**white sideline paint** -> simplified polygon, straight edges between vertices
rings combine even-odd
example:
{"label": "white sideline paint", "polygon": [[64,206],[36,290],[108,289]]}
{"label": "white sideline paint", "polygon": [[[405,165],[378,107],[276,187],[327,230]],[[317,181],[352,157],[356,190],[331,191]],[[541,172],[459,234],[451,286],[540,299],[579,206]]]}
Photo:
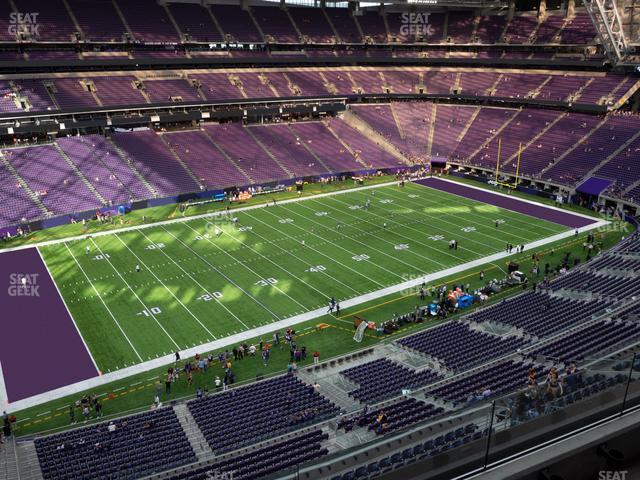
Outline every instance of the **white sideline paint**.
{"label": "white sideline paint", "polygon": [[[5,397],[0,399],[0,410],[6,410],[12,412],[28,408],[66,396],[71,395],[137,374],[171,364],[175,361],[174,353],[97,377],[63,387],[8,404]],[[229,345],[239,343],[257,337],[264,336],[276,330],[280,330],[327,315],[327,307],[323,306],[317,309],[285,319],[232,335],[180,352],[182,359],[192,357],[196,354],[220,349]],[[498,253],[426,275],[421,278],[414,279],[375,291],[341,302],[342,309],[351,307],[419,285],[423,282],[429,283],[438,279],[449,276],[489,263],[493,263],[510,256],[507,252],[502,251]],[[525,245],[525,251],[530,251],[548,244],[574,236],[576,231],[572,229]],[[602,220],[578,229],[580,233],[602,227],[611,223]]]}
{"label": "white sideline paint", "polygon": [[[0,250],[0,254],[25,249],[81,240],[85,240],[89,237],[97,237],[119,233],[127,232],[188,221],[225,215],[225,211],[219,211],[171,219],[153,223],[119,228],[106,231],[90,233],[75,236],[23,245]],[[356,191],[359,191],[388,186],[397,185],[398,181],[391,181],[377,184],[351,188],[331,192],[327,192],[308,196],[277,201],[277,205],[289,204],[328,196],[344,194]],[[252,210],[261,208],[265,208],[267,204],[263,203],[244,207],[234,208],[231,212],[239,212]]]}

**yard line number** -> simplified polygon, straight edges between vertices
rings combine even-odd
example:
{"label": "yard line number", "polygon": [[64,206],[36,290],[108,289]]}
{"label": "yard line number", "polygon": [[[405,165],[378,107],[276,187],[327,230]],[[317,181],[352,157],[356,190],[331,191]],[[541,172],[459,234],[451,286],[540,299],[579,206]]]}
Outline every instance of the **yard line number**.
{"label": "yard line number", "polygon": [[217,299],[221,299],[224,295],[220,292],[213,292],[210,294],[208,293],[201,296],[197,298],[206,302]]}

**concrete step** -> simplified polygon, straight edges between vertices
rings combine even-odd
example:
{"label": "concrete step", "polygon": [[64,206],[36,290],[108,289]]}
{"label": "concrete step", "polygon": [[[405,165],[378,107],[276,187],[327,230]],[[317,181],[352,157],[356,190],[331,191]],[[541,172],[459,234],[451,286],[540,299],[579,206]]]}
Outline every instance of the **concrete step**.
{"label": "concrete step", "polygon": [[9,439],[5,439],[4,443],[0,443],[0,480],[16,480],[20,478],[19,474],[18,465],[16,454],[16,449],[13,436]]}
{"label": "concrete step", "polygon": [[198,460],[199,461],[209,460],[215,456],[203,434],[197,425],[186,404],[181,402],[173,407],[175,413],[195,453]]}
{"label": "concrete step", "polygon": [[28,441],[16,441],[16,448],[18,463],[19,476],[20,480],[42,480],[43,478],[42,472],[37,457],[34,441],[30,440]]}

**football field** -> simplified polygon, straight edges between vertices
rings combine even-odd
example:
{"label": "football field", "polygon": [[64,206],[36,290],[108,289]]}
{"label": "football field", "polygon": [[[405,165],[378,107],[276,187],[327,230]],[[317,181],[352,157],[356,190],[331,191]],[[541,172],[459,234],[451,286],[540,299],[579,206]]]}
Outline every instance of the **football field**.
{"label": "football field", "polygon": [[[109,372],[328,306],[330,297],[343,301],[506,250],[506,243],[525,244],[566,231],[569,227],[409,182],[404,188],[397,184],[235,212],[239,225],[213,218],[201,218],[42,246],[40,252],[100,372]],[[458,240],[458,250],[449,249],[449,240]]]}

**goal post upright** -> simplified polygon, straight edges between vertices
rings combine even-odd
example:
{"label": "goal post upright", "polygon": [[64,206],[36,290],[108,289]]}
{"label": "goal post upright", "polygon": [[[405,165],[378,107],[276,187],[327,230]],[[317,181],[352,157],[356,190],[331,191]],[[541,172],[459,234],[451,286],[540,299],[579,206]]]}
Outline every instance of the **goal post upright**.
{"label": "goal post upright", "polygon": [[499,169],[500,165],[501,147],[501,138],[499,138],[498,141],[497,162],[496,160],[496,182],[500,181],[499,180]]}
{"label": "goal post upright", "polygon": [[517,158],[517,163],[516,167],[515,180],[514,189],[517,189],[519,182],[519,172],[521,159],[522,147],[522,143],[519,143],[518,153]]}

